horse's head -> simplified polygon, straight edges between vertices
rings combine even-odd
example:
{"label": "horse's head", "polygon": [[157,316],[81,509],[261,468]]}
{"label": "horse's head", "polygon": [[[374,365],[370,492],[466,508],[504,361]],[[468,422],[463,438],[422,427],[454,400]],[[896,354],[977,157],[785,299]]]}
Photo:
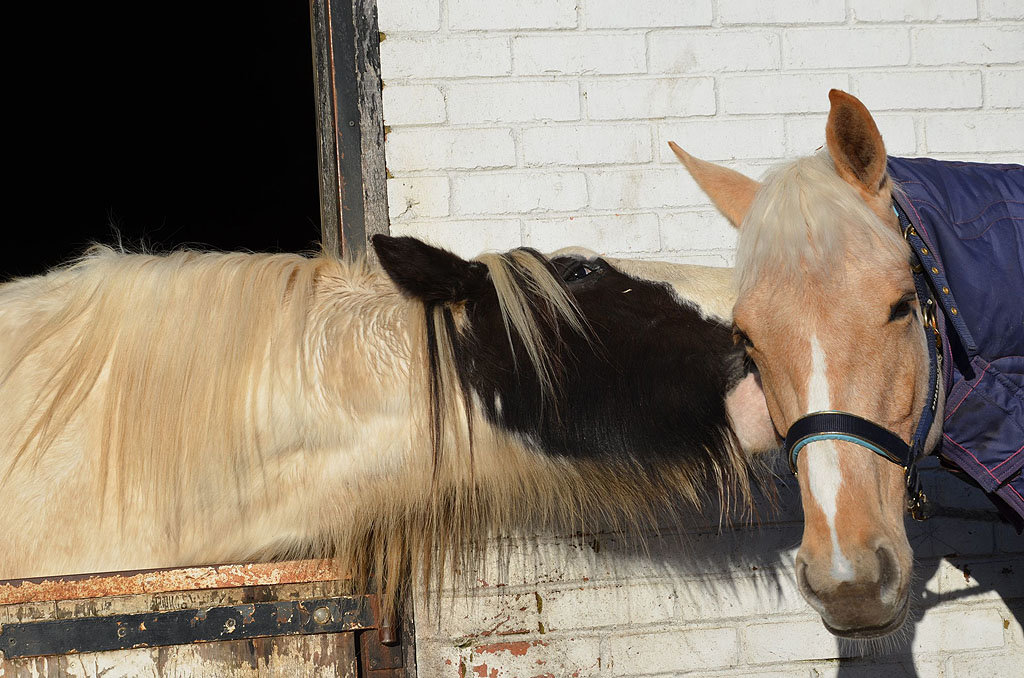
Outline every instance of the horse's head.
{"label": "horse's head", "polygon": [[[639,265],[631,276],[610,261],[577,250],[547,257],[526,248],[467,261],[411,238],[374,237],[374,245],[385,271],[405,294],[423,302],[429,315],[436,317],[429,331],[449,335],[455,375],[471,407],[477,409],[488,423],[546,457],[574,464],[596,463],[644,473],[664,463],[693,471],[695,481],[702,471],[733,465],[737,438],[749,452],[777,447],[758,385],[745,363],[742,349],[733,345],[729,323],[679,296],[683,277],[701,275],[698,269],[661,264]],[[702,282],[728,296],[728,282],[719,273],[705,269],[710,277]],[[699,487],[697,493],[717,493],[719,487]]]}
{"label": "horse's head", "polygon": [[[737,256],[738,295],[734,311],[735,335],[759,368],[769,410],[778,431],[785,434],[795,422],[811,412],[843,411],[873,422],[909,441],[929,396],[929,357],[909,260],[910,254],[894,214],[883,141],[867,109],[853,96],[833,89],[826,130],[827,150],[776,169],[762,184],[673,148],[694,177],[740,232]],[[796,465],[806,524],[795,566],[799,589],[834,634],[851,637],[880,637],[900,627],[906,618],[913,555],[904,530],[905,469],[851,441],[833,437],[809,443],[798,455]]]}

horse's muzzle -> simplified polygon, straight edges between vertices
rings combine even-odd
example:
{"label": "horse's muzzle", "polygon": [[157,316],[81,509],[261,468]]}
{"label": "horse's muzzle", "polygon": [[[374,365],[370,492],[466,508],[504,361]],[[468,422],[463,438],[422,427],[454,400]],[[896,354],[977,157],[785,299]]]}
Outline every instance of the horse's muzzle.
{"label": "horse's muzzle", "polygon": [[810,605],[821,615],[823,623],[830,632],[841,637],[862,639],[880,637],[898,630],[906,619],[909,596],[908,577],[901,573],[896,556],[884,545],[855,559],[853,575],[836,580],[829,569],[823,568],[821,563],[810,563],[798,555],[796,571],[799,589]]}

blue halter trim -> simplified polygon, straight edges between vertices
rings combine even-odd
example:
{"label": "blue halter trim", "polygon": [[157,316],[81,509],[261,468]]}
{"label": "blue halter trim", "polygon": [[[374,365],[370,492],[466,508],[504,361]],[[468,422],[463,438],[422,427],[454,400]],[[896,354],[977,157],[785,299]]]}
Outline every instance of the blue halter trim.
{"label": "blue halter trim", "polygon": [[809,443],[826,440],[835,440],[854,443],[904,468],[908,498],[908,508],[915,519],[922,520],[927,517],[927,498],[922,489],[916,466],[917,461],[927,452],[924,446],[934,421],[938,400],[938,378],[942,365],[941,335],[936,325],[936,308],[925,271],[926,262],[921,253],[929,254],[929,250],[905,214],[894,199],[893,210],[899,221],[903,235],[914,251],[916,262],[912,269],[916,293],[927,333],[931,328],[932,337],[926,338],[929,357],[929,391],[916,428],[908,444],[894,433],[868,420],[847,412],[835,411],[812,412],[802,417],[790,426],[784,442],[791,471],[796,475],[799,452]]}
{"label": "blue halter trim", "polygon": [[796,474],[796,464],[799,453],[807,444],[824,440],[836,440],[850,442],[864,447],[894,463],[902,466],[909,452],[909,446],[896,435],[870,421],[849,413],[838,411],[823,411],[809,414],[794,422],[787,433],[786,446],[789,451],[789,461],[791,470]]}

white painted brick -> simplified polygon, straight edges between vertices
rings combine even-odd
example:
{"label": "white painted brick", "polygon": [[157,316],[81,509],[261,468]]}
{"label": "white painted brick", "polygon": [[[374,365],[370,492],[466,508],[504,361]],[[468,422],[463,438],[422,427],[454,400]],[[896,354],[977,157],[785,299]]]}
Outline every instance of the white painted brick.
{"label": "white painted brick", "polygon": [[453,205],[457,213],[463,214],[523,212],[540,211],[571,211],[585,206],[587,202],[587,188],[584,174],[577,172],[543,173],[502,172],[498,173],[474,174],[455,177]]}
{"label": "white painted brick", "polygon": [[710,25],[713,19],[712,0],[687,0],[683,2],[665,2],[661,0],[631,0],[627,3],[620,0],[586,0],[583,9],[584,20],[587,28],[627,28]]}
{"label": "white painted brick", "polygon": [[650,68],[651,73],[692,73],[726,71],[774,70],[779,68],[781,63],[779,34],[775,31],[750,29],[741,31],[718,30],[710,31],[659,31],[651,33],[649,50]]}
{"label": "white painted brick", "polygon": [[[1024,553],[1024,539],[1010,524],[996,524],[994,529],[996,542],[995,553]],[[1007,158],[1005,162],[1013,162],[1020,165],[1019,153],[1016,158]]]}
{"label": "white painted brick", "polygon": [[815,2],[767,2],[763,0],[726,0],[719,3],[719,19],[724,24],[752,24],[763,23],[772,24],[842,22],[845,18],[845,0],[819,0]]}
{"label": "white painted brick", "polygon": [[522,152],[526,163],[530,165],[586,165],[648,162],[652,156],[650,128],[645,125],[588,125],[574,127],[566,126],[529,128],[522,131]]}
{"label": "white painted brick", "polygon": [[575,82],[500,82],[473,84],[453,84],[449,86],[447,95],[449,118],[452,123],[474,123],[555,120],[563,121],[579,119],[579,89]]}
{"label": "white painted brick", "polygon": [[[960,521],[948,518],[934,517],[925,522],[908,525],[908,538],[914,546],[915,559],[937,558],[950,555],[954,551],[949,542],[943,535],[956,533],[955,552],[962,555],[971,554],[991,554],[994,548],[993,525],[981,522]],[[960,506],[933,499],[932,490],[934,484],[928,483],[928,497],[938,504],[945,506]]]}
{"label": "white painted brick", "polygon": [[985,91],[985,98],[988,106],[999,108],[1024,108],[1024,70],[992,71],[986,74]]}
{"label": "white painted brick", "polygon": [[906,28],[865,26],[854,30],[847,28],[809,29],[788,29],[783,33],[782,46],[782,61],[785,68],[805,68],[846,70],[853,64],[859,67],[899,65],[908,64],[910,57],[910,45],[909,32]]}
{"label": "white painted brick", "polygon": [[413,220],[425,217],[441,217],[449,215],[449,204],[450,190],[448,178],[443,176],[422,176],[388,179],[387,186],[389,214],[392,222],[400,220]]}
{"label": "white painted brick", "polygon": [[807,618],[764,624],[751,624],[742,630],[744,653],[745,659],[752,663],[764,663],[834,658],[858,653],[856,648],[840,648],[835,637],[826,630],[819,618],[815,614],[813,619]]}
{"label": "white painted brick", "polygon": [[[825,128],[827,117],[823,116],[792,117],[785,120],[787,154],[791,156],[808,155],[825,144]],[[917,147],[914,119],[911,115],[903,115],[882,114],[872,116],[883,138],[887,153],[891,155],[912,155],[916,153]]]}
{"label": "white painted brick", "polygon": [[960,654],[949,657],[946,672],[944,678],[1019,678],[1023,668],[1021,650],[1015,648],[994,656],[990,654],[982,655],[972,654],[964,655]]}
{"label": "white painted brick", "polygon": [[1024,19],[1024,4],[1017,0],[980,0],[981,10],[981,17],[985,19]]}
{"label": "white painted brick", "polygon": [[1020,151],[1014,152],[994,152],[990,151],[973,153],[975,152],[959,151],[952,152],[942,151],[927,151],[928,157],[940,160],[947,160],[957,162],[971,162],[1005,164],[1021,164],[1021,155]]}
{"label": "white painted brick", "polygon": [[493,594],[487,587],[475,589],[475,595],[462,595],[456,593],[445,600],[443,604],[435,608],[422,605],[415,610],[419,619],[432,621],[426,624],[421,636],[462,645],[470,638],[512,638],[534,634],[538,632],[539,614],[537,608],[535,591]]}
{"label": "white painted brick", "polygon": [[[575,535],[558,540],[539,541],[531,545],[537,570],[537,581],[545,585],[562,584],[566,582],[583,583],[590,581],[611,581],[616,579],[618,563],[611,559],[598,553],[591,545],[595,543],[596,538],[589,539],[590,544],[584,543],[584,536]],[[550,253],[559,247],[541,249]],[[624,578],[634,576],[634,572],[630,571]]]}
{"label": "white painted brick", "polygon": [[798,589],[791,571],[780,573],[764,573],[754,577],[740,576],[730,576],[683,582],[677,585],[676,617],[680,622],[689,623],[699,620],[717,620],[731,618],[743,620],[769,615],[773,616],[786,614],[809,615],[809,609]]}
{"label": "white painted brick", "polygon": [[418,31],[436,31],[440,26],[440,0],[379,0],[377,4],[379,30],[385,32]]}
{"label": "white painted brick", "polygon": [[628,119],[678,117],[702,115],[711,115],[715,113],[714,78],[701,78],[629,79],[598,79],[585,83],[583,87],[590,119]]}
{"label": "white painted brick", "polygon": [[830,88],[849,89],[849,77],[842,73],[808,74],[800,74],[737,76],[725,76],[720,79],[721,96],[724,112],[731,114],[754,113],[791,113],[828,111],[829,103],[827,94]]}
{"label": "white painted brick", "polygon": [[443,122],[446,118],[444,97],[439,87],[432,85],[390,85],[383,88],[382,101],[385,124],[392,126],[424,124]]}
{"label": "white painted brick", "polygon": [[470,258],[486,251],[505,251],[521,246],[520,222],[514,219],[486,220],[477,219],[464,221],[452,220],[441,220],[406,222],[398,222],[391,225],[392,235],[416,237],[436,246],[446,248],[463,257]]}
{"label": "white painted brick", "polygon": [[512,639],[462,647],[455,647],[443,643],[429,642],[416,645],[417,659],[416,673],[419,678],[475,678],[480,675],[489,678],[523,678],[527,676],[590,678],[601,676],[600,640],[596,638],[554,638],[544,636],[527,640]]}
{"label": "white painted brick", "polygon": [[834,661],[828,664],[815,664],[811,669],[810,678],[954,678],[944,673],[941,662],[927,661],[917,657],[906,659],[900,663],[892,663],[891,658],[883,655],[877,656],[872,651],[865,651],[866,658],[840,662]]}
{"label": "white painted brick", "polygon": [[651,213],[637,214],[595,215],[542,220],[525,220],[525,243],[542,251],[552,251],[566,246],[582,244],[598,252],[611,251],[657,251],[660,246],[657,216]]}
{"label": "white painted brick", "polygon": [[571,28],[577,25],[576,0],[516,0],[512,2],[496,2],[492,0],[447,0],[449,27],[456,30],[517,29],[544,28]]}
{"label": "white painted brick", "polygon": [[509,74],[511,67],[511,54],[508,37],[469,37],[457,39],[417,39],[389,38],[380,43],[382,77],[386,81],[404,78],[445,78],[475,76],[491,76]]}
{"label": "white painted brick", "polygon": [[663,249],[671,251],[704,250],[718,249],[729,250],[735,249],[738,232],[719,212],[703,211],[701,212],[680,212],[668,213],[660,215],[661,239]]}
{"label": "white painted brick", "polygon": [[923,653],[954,652],[976,649],[1003,647],[1004,643],[1003,615],[999,611],[992,609],[978,609],[961,607],[960,609],[940,611],[936,610],[929,610],[916,625],[911,648],[914,654]]}
{"label": "white painted brick", "polygon": [[645,37],[640,33],[590,35],[574,33],[568,34],[515,36],[512,42],[514,73],[527,75],[540,74],[613,74],[640,73],[645,70]]}
{"label": "white painted brick", "polygon": [[544,595],[541,618],[548,631],[576,632],[591,629],[628,624],[632,626],[668,622],[677,616],[676,607],[677,592],[671,583],[657,582],[637,582],[608,585],[587,585],[577,588],[549,591]]}
{"label": "white painted brick", "polygon": [[708,205],[708,199],[682,166],[675,167],[666,169],[646,168],[635,170],[608,170],[602,169],[588,173],[592,208],[605,210]]}
{"label": "white painted brick", "polygon": [[703,159],[716,160],[739,158],[778,158],[784,156],[783,118],[729,120],[715,119],[662,124],[658,127],[660,162],[679,162],[665,142],[672,140],[688,152]]}
{"label": "white painted brick", "polygon": [[1018,25],[1000,26],[934,26],[915,29],[912,36],[914,62],[923,65],[1019,63],[1024,60],[1024,26]]}
{"label": "white painted brick", "polygon": [[[490,539],[486,548],[487,556],[474,563],[458,567],[464,574],[468,575],[479,591],[486,595],[492,595],[496,592],[501,592],[513,587],[526,585],[531,587],[536,581],[536,563],[532,553],[531,540],[509,537]],[[461,594],[465,593],[465,584],[456,577],[445,584],[454,585],[459,589],[452,591]]]}
{"label": "white painted brick", "polygon": [[431,128],[407,128],[392,131],[386,138],[386,154],[388,166],[393,173],[401,171],[427,169],[504,167],[515,165],[515,150],[511,132],[507,129],[465,129],[455,130]]}
{"label": "white painted brick", "polygon": [[943,115],[937,114],[925,117],[925,132],[928,151],[958,152],[1000,152],[1024,150],[1024,125],[1019,114],[1015,113],[984,114],[956,114]]}
{"label": "white painted brick", "polygon": [[[468,647],[465,677],[472,678],[483,676],[490,678],[524,678],[528,676],[552,676],[559,677],[578,676],[582,678],[601,675],[601,661],[600,638],[554,638],[546,635],[529,640],[506,642],[490,642]],[[449,678],[460,677],[464,674],[453,671],[447,674]]]}
{"label": "white painted brick", "polygon": [[1015,598],[1024,598],[1024,564],[1019,557],[1004,558],[980,556],[976,558],[957,558],[953,563],[945,560],[940,562],[935,577],[938,581],[939,591],[942,595],[967,593],[974,600],[989,598],[1000,600]]}
{"label": "white painted brick", "polygon": [[982,104],[982,77],[979,71],[904,71],[879,73],[859,73],[854,75],[854,92],[870,111],[901,109],[931,109],[980,108]]}
{"label": "white painted brick", "polygon": [[653,255],[638,254],[630,255],[631,258],[648,259],[678,264],[694,265],[721,268],[726,267],[731,267],[735,265],[735,256],[734,251],[709,252],[677,253],[664,252]]}
{"label": "white painted brick", "polygon": [[739,653],[738,641],[735,630],[728,628],[713,628],[709,629],[675,630],[640,635],[614,636],[606,640],[606,660],[612,674],[616,676],[630,676],[648,673],[662,673],[721,667],[727,667],[736,663]]}
{"label": "white painted brick", "polygon": [[850,8],[855,21],[872,22],[909,21],[935,21],[964,20],[977,18],[978,14],[976,3],[962,0],[903,0],[896,2],[889,0],[850,0]]}

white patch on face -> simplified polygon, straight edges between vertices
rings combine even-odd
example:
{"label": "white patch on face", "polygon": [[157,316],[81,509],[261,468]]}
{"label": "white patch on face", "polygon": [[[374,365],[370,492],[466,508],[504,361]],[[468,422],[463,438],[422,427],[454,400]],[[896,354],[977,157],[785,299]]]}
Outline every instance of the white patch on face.
{"label": "white patch on face", "polygon": [[501,416],[503,409],[503,404],[500,395],[495,391],[494,398],[494,409],[497,416]]}
{"label": "white patch on face", "polygon": [[[841,551],[835,525],[838,493],[842,482],[842,473],[839,465],[838,450],[832,440],[809,443],[802,453],[807,456],[808,484],[812,495],[824,513],[830,530],[833,549],[831,576],[835,581],[852,581],[855,577],[854,567]],[[831,409],[826,358],[815,334],[811,336],[811,352],[812,368],[808,386],[807,401],[808,413]]]}

